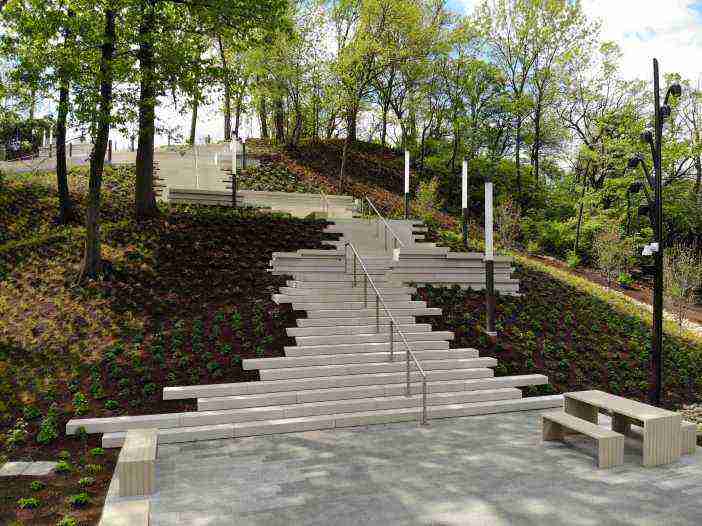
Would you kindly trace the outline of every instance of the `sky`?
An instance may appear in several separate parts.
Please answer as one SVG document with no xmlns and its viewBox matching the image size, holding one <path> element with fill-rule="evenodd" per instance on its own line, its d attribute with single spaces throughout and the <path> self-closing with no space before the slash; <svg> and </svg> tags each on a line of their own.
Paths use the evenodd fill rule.
<svg viewBox="0 0 702 526">
<path fill-rule="evenodd" d="M 622 73 L 625 78 L 635 78 L 650 79 L 652 75 L 652 58 L 659 58 L 662 73 L 678 72 L 695 83 L 702 82 L 702 0 L 581 0 L 587 16 L 600 20 L 602 24 L 602 39 L 616 41 L 623 51 Z M 198 123 L 198 143 L 208 135 L 221 140 L 223 133 L 223 119 L 217 107 L 211 106 L 200 110 L 201 119 Z M 184 136 L 188 133 L 190 115 L 178 115 L 167 108 L 160 108 L 159 118 L 181 126 Z M 458 13 L 470 14 L 480 0 L 448 0 L 449 7 Z M 257 135 L 257 123 L 255 117 L 247 123 L 247 135 Z M 157 144 L 165 144 L 166 137 L 157 137 Z M 125 139 L 114 137 L 117 141 L 126 145 Z"/>
</svg>

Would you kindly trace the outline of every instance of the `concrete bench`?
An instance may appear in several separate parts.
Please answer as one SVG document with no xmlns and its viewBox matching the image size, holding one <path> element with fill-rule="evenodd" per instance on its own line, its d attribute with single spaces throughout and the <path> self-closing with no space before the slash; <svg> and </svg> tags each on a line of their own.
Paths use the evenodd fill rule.
<svg viewBox="0 0 702 526">
<path fill-rule="evenodd" d="M 138 500 L 136 501 L 112 502 L 105 503 L 103 510 L 99 526 L 149 526 L 150 522 L 150 502 L 147 500 Z"/>
<path fill-rule="evenodd" d="M 542 414 L 543 432 L 543 441 L 563 440 L 566 429 L 587 436 L 596 440 L 598 445 L 598 464 L 600 468 L 608 468 L 623 464 L 624 454 L 624 445 L 625 437 L 617 432 L 609 430 L 587 421 L 563 412 L 555 412 Z"/>
<path fill-rule="evenodd" d="M 681 455 L 691 455 L 695 453 L 697 445 L 697 424 L 687 421 L 683 421 L 681 425 Z"/>
<path fill-rule="evenodd" d="M 126 437 L 118 458 L 116 469 L 119 483 L 119 493 L 120 497 L 142 496 L 151 495 L 155 490 L 155 464 L 157 452 L 158 436 L 158 429 L 135 429 L 127 431 Z"/>
</svg>

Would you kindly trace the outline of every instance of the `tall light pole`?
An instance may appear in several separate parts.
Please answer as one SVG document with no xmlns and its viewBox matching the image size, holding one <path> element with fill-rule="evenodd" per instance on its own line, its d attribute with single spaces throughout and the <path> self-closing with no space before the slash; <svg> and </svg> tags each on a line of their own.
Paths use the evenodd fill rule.
<svg viewBox="0 0 702 526">
<path fill-rule="evenodd" d="M 495 338 L 497 335 L 495 328 L 495 310 L 496 304 L 494 284 L 494 252 L 493 229 L 493 184 L 491 174 L 487 174 L 485 181 L 485 253 L 484 257 L 486 276 L 486 331 L 489 337 Z"/>
<path fill-rule="evenodd" d="M 669 102 L 672 97 L 680 97 L 682 90 L 680 84 L 674 83 L 667 90 L 663 105 L 661 106 L 659 65 L 657 59 L 653 59 L 654 101 L 654 132 L 645 131 L 640 138 L 650 146 L 653 163 L 653 175 L 649 171 L 642 154 L 638 154 L 627 163 L 630 170 L 641 167 L 651 191 L 644 187 L 649 203 L 650 218 L 654 229 L 654 243 L 644 248 L 644 255 L 650 255 L 655 254 L 655 282 L 653 296 L 653 324 L 649 399 L 653 405 L 661 405 L 662 381 L 663 319 L 663 298 L 664 280 L 663 271 L 664 249 L 663 214 L 662 191 L 663 187 L 662 158 L 662 135 L 665 122 L 671 115 L 671 109 Z"/>
<path fill-rule="evenodd" d="M 405 166 L 404 189 L 404 195 L 405 199 L 404 206 L 404 215 L 405 219 L 409 219 L 410 195 L 410 186 L 409 182 L 410 172 L 410 154 L 408 150 L 405 150 Z"/>
<path fill-rule="evenodd" d="M 468 181 L 468 167 L 467 160 L 464 159 L 462 163 L 462 216 L 463 244 L 467 251 L 468 248 L 469 204 Z"/>
</svg>

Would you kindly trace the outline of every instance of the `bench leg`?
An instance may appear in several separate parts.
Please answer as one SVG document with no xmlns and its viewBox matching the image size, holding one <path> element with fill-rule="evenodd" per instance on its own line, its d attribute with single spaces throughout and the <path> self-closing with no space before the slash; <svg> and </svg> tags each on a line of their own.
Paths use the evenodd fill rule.
<svg viewBox="0 0 702 526">
<path fill-rule="evenodd" d="M 622 465 L 624 461 L 624 437 L 612 437 L 610 438 L 602 439 L 598 440 L 598 467 L 604 469 L 616 466 Z"/>
<path fill-rule="evenodd" d="M 671 417 L 644 422 L 643 453 L 643 465 L 647 467 L 667 464 L 675 461 L 679 459 L 681 452 L 681 444 L 682 440 L 681 431 L 681 423 L 682 419 L 681 415 L 677 414 Z"/>
<path fill-rule="evenodd" d="M 542 417 L 543 432 L 542 437 L 544 441 L 562 441 L 564 438 L 564 430 L 562 425 Z"/>
<path fill-rule="evenodd" d="M 566 413 L 590 422 L 594 424 L 598 424 L 598 409 L 590 405 L 569 397 L 565 397 L 565 402 L 564 409 Z"/>
<path fill-rule="evenodd" d="M 622 434 L 627 435 L 631 434 L 631 424 L 630 420 L 626 417 L 622 415 L 612 414 L 612 430 Z"/>
<path fill-rule="evenodd" d="M 681 435 L 681 455 L 691 455 L 695 453 L 697 445 L 697 431 L 696 426 L 687 426 L 682 428 Z"/>
</svg>

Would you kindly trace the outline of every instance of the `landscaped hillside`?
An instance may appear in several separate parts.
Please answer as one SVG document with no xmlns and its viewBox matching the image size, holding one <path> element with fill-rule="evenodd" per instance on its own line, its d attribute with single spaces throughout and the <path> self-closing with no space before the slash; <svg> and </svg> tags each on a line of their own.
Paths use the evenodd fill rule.
<svg viewBox="0 0 702 526">
<path fill-rule="evenodd" d="M 164 209 L 160 218 L 139 224 L 130 219 L 130 170 L 107 171 L 102 251 L 108 261 L 106 277 L 82 287 L 75 285 L 82 253 L 83 227 L 56 228 L 50 223 L 56 208 L 55 191 L 39 178 L 6 181 L 0 188 L 0 201 L 13 207 L 4 207 L 0 219 L 5 242 L 0 247 L 0 431 L 3 447 L 0 458 L 57 460 L 60 451 L 68 451 L 72 466 L 67 478 L 52 479 L 56 491 L 79 493 L 78 479 L 88 475 L 86 465 L 103 461 L 85 457 L 85 450 L 99 445 L 99 437 L 91 436 L 85 441 L 64 437 L 65 421 L 75 416 L 101 416 L 175 411 L 190 408 L 191 402 L 162 402 L 162 387 L 186 384 L 228 382 L 257 379 L 257 371 L 243 372 L 241 365 L 244 358 L 279 356 L 288 340 L 284 329 L 295 323 L 289 308 L 275 305 L 270 297 L 285 280 L 266 271 L 272 252 L 321 247 L 323 222 L 293 219 L 247 210 L 187 207 Z M 17 498 L 27 496 L 28 480 L 3 481 L 0 496 L 0 524 L 13 518 Z M 61 511 L 72 512 L 61 498 L 36 512 L 54 525 Z M 70 181 L 81 210 L 85 185 L 84 172 L 76 172 Z M 86 488 L 93 503 L 99 507 L 105 487 L 96 484 Z M 97 516 L 94 507 L 86 506 L 77 516 L 94 521 Z M 109 454 L 102 468 L 110 472 Z"/>
<path fill-rule="evenodd" d="M 255 190 L 270 190 L 319 193 L 320 189 L 329 194 L 341 193 L 362 199 L 368 196 L 383 214 L 389 217 L 402 217 L 404 213 L 404 159 L 392 151 L 373 144 L 357 142 L 349 149 L 344 185 L 339 180 L 342 150 L 342 142 L 337 140 L 306 142 L 291 150 L 268 145 L 270 153 L 262 155 L 260 167 L 250 168 L 239 175 L 240 187 Z M 442 228 L 455 228 L 458 224 L 455 218 L 443 212 L 436 202 L 434 207 L 421 207 L 416 195 L 419 182 L 413 169 L 411 173 L 412 212 L 414 216 L 426 216 Z"/>
</svg>

